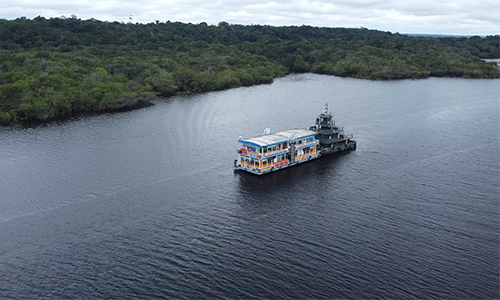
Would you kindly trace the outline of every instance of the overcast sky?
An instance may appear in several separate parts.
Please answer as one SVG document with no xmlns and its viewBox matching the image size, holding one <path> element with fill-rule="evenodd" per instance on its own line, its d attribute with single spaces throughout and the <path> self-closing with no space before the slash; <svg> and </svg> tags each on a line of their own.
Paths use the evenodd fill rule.
<svg viewBox="0 0 500 300">
<path fill-rule="evenodd" d="M 88 19 L 93 18 L 104 21 L 108 21 L 135 22 L 145 23 L 170 20 L 197 24 L 203 22 L 216 25 L 222 20 L 232 24 L 255 24 L 279 26 L 299 25 L 307 25 L 323 27 L 341 27 L 356 28 L 363 27 L 385 31 L 404 33 L 451 34 L 458 35 L 491 35 L 500 34 L 500 0 L 494 0 L 373 0 L 277 0 L 271 1 L 261 0 L 78 0 L 5 0 L 0 2 L 0 18 L 11 20 L 21 17 L 32 19 L 40 15 L 47 18 L 76 15 L 80 19 Z"/>
</svg>

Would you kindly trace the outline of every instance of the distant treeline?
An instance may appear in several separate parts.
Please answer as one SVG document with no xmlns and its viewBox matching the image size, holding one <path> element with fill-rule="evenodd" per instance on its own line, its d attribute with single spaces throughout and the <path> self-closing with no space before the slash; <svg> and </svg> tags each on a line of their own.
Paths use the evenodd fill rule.
<svg viewBox="0 0 500 300">
<path fill-rule="evenodd" d="M 413 37 L 368 29 L 324 28 L 305 26 L 276 27 L 255 25 L 245 26 L 220 22 L 217 26 L 201 23 L 196 25 L 174 22 L 139 24 L 82 20 L 73 16 L 69 18 L 36 18 L 32 20 L 21 18 L 12 21 L 0 20 L 0 122 L 9 123 L 13 121 L 36 120 L 43 121 L 80 112 L 89 112 L 133 107 L 149 101 L 156 95 L 169 96 L 177 94 L 210 91 L 272 82 L 274 78 L 293 72 L 310 72 L 377 80 L 435 77 L 500 78 L 500 69 L 493 63 L 486 63 L 480 59 L 500 58 L 500 36 L 453 38 Z"/>
</svg>

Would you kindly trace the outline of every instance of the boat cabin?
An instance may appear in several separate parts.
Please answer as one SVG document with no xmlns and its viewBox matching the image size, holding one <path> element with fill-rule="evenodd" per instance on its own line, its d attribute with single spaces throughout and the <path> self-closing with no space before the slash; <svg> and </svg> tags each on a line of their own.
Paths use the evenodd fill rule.
<svg viewBox="0 0 500 300">
<path fill-rule="evenodd" d="M 309 160 L 319 156 L 318 141 L 314 138 L 318 133 L 313 131 L 302 129 L 294 129 L 260 136 L 245 140 L 239 140 L 241 147 L 236 151 L 239 155 L 235 163 L 235 167 L 257 174 L 262 174 Z"/>
</svg>

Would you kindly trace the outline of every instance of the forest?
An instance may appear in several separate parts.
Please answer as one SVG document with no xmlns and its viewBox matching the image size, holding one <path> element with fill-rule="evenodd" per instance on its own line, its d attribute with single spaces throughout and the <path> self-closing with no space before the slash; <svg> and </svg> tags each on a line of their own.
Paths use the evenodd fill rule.
<svg viewBox="0 0 500 300">
<path fill-rule="evenodd" d="M 500 58 L 500 36 L 472 37 L 422 37 L 358 28 L 334 28 L 303 26 L 290 26 L 234 25 L 223 21 L 216 25 L 156 21 L 148 24 L 99 21 L 95 19 L 83 20 L 72 16 L 47 19 L 41 16 L 33 19 L 0 20 L 0 123 L 31 121 L 45 121 L 85 112 L 109 111 L 139 107 L 147 104 L 156 96 L 168 96 L 226 89 L 234 87 L 270 83 L 276 78 L 291 73 L 315 73 L 375 80 L 416 79 L 431 77 L 500 78 L 500 70 L 495 63 L 488 63 L 482 60 Z"/>
</svg>

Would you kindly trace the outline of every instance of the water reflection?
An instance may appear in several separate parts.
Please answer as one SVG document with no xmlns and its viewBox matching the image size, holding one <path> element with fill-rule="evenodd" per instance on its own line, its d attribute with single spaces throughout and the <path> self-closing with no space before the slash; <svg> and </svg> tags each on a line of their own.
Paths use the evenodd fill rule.
<svg viewBox="0 0 500 300">
<path fill-rule="evenodd" d="M 251 195 L 258 198 L 265 197 L 272 197 L 276 194 L 281 194 L 288 190 L 295 191 L 304 188 L 310 189 L 311 186 L 317 186 L 326 185 L 330 182 L 335 179 L 336 173 L 336 169 L 344 165 L 345 159 L 350 153 L 342 155 L 329 155 L 301 164 L 263 175 L 257 175 L 239 170 L 235 172 L 239 180 L 239 192 L 243 195 Z M 318 193 L 321 193 L 321 191 L 318 186 Z"/>
</svg>

